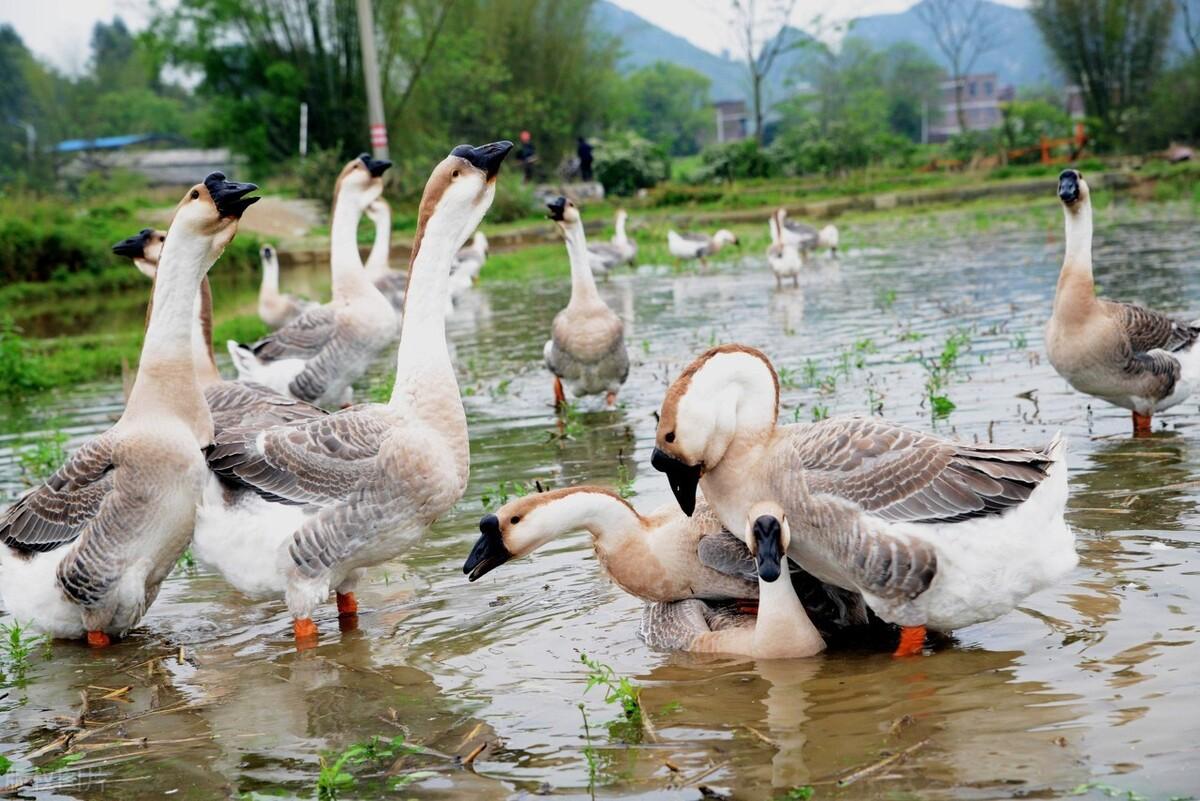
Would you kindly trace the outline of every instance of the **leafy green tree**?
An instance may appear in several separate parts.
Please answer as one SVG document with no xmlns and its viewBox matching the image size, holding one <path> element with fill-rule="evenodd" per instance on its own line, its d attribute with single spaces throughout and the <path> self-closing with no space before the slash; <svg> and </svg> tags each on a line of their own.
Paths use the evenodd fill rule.
<svg viewBox="0 0 1200 801">
<path fill-rule="evenodd" d="M 711 111 L 709 107 L 709 92 L 711 81 L 703 75 L 690 69 L 662 61 L 630 73 L 626 78 L 625 91 L 628 110 L 624 124 L 644 137 L 665 147 L 671 155 L 688 155 L 698 151 L 700 135 L 711 125 Z"/>
<path fill-rule="evenodd" d="M 1047 45 L 1070 79 L 1082 87 L 1088 113 L 1099 122 L 1102 145 L 1113 146 L 1128 137 L 1135 110 L 1150 93 L 1163 69 L 1175 11 L 1175 0 L 1032 0 L 1030 11 Z"/>
</svg>

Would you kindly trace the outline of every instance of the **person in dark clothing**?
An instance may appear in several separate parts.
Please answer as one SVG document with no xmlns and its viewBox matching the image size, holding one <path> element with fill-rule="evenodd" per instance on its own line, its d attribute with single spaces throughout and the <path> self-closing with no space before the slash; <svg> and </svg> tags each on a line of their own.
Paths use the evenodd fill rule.
<svg viewBox="0 0 1200 801">
<path fill-rule="evenodd" d="M 537 156 L 531 140 L 531 133 L 524 129 L 520 134 L 520 140 L 521 144 L 517 152 L 517 160 L 522 165 L 524 173 L 524 180 L 527 184 L 534 180 L 534 166 L 537 161 Z"/>
<path fill-rule="evenodd" d="M 593 161 L 593 148 L 584 137 L 578 137 L 577 152 L 579 160 L 581 179 L 586 182 L 593 181 L 593 173 L 592 169 Z"/>
</svg>

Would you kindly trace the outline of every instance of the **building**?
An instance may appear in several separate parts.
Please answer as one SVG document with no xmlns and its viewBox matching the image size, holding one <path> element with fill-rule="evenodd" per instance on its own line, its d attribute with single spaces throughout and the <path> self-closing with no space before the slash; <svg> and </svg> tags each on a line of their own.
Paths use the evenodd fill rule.
<svg viewBox="0 0 1200 801">
<path fill-rule="evenodd" d="M 964 76 L 960 80 L 962 88 L 962 105 L 967 129 L 973 131 L 990 130 L 1000 126 L 1003 120 L 1001 104 L 1015 99 L 1014 87 L 1001 85 L 995 73 L 981 73 Z M 960 133 L 957 109 L 956 81 L 951 79 L 942 82 L 937 107 L 930 110 L 925 139 L 930 142 L 940 142 Z"/>
<path fill-rule="evenodd" d="M 715 114 L 715 142 L 721 143 L 745 139 L 749 134 L 749 129 L 746 104 L 745 100 L 724 100 L 713 103 Z"/>
<path fill-rule="evenodd" d="M 123 170 L 141 174 L 150 185 L 189 185 L 203 179 L 205 175 L 215 171 L 236 174 L 245 162 L 226 148 L 207 149 L 180 147 L 182 141 L 177 137 L 150 134 L 107 137 L 89 140 L 69 140 L 57 143 L 53 149 L 59 159 L 59 175 L 69 178 L 79 178 L 88 173 Z"/>
</svg>

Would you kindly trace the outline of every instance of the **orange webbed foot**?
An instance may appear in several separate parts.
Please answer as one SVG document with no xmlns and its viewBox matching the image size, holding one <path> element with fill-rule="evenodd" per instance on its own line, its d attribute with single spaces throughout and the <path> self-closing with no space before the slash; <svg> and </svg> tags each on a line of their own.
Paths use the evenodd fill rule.
<svg viewBox="0 0 1200 801">
<path fill-rule="evenodd" d="M 349 593 L 336 593 L 336 601 L 338 612 L 340 617 L 354 616 L 358 614 L 358 606 L 355 594 L 351 592 Z"/>
<path fill-rule="evenodd" d="M 318 630 L 314 621 L 310 618 L 294 619 L 293 626 L 296 647 L 298 651 L 316 647 L 318 639 Z"/>
<path fill-rule="evenodd" d="M 924 625 L 912 627 L 902 627 L 899 645 L 893 654 L 895 658 L 918 656 L 923 653 L 926 634 L 926 629 Z"/>
<path fill-rule="evenodd" d="M 554 387 L 555 409 L 562 409 L 566 404 L 566 400 L 565 393 L 561 379 L 556 376 L 554 380 Z"/>
<path fill-rule="evenodd" d="M 86 637 L 87 643 L 90 647 L 97 648 L 103 648 L 111 645 L 111 639 L 104 631 L 88 631 Z"/>
<path fill-rule="evenodd" d="M 1152 415 L 1142 415 L 1135 411 L 1132 413 L 1133 429 L 1133 433 L 1135 437 L 1140 437 L 1152 435 Z"/>
</svg>

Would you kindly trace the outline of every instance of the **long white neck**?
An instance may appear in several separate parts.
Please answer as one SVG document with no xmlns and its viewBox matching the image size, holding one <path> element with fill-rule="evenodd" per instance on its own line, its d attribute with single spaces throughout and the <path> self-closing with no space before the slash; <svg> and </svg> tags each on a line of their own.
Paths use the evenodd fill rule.
<svg viewBox="0 0 1200 801">
<path fill-rule="evenodd" d="M 1093 281 L 1092 266 L 1093 219 L 1090 198 L 1083 198 L 1075 210 L 1064 209 L 1066 246 L 1063 267 L 1064 272 L 1069 270 L 1082 277 L 1086 277 L 1089 282 Z"/>
<path fill-rule="evenodd" d="M 451 267 L 461 240 L 461 228 L 454 225 L 452 221 L 440 222 L 440 215 L 435 213 L 429 219 L 420 235 L 417 254 L 410 266 L 397 353 L 397 372 L 391 400 L 393 406 L 398 405 L 413 387 L 412 379 L 433 368 L 443 376 L 449 374 L 457 394 L 457 383 L 450 360 L 445 330 L 446 309 L 450 301 L 449 288 Z"/>
<path fill-rule="evenodd" d="M 215 364 L 212 346 L 212 300 L 210 284 L 206 275 L 202 280 L 193 308 L 195 322 L 193 326 L 191 347 L 192 359 L 198 382 L 202 389 L 223 380 Z"/>
<path fill-rule="evenodd" d="M 365 272 L 357 246 L 357 230 L 363 211 L 359 198 L 348 195 L 347 191 L 343 189 L 335 204 L 331 226 L 331 256 L 332 294 L 335 301 L 347 299 L 370 285 Z"/>
<path fill-rule="evenodd" d="M 584 529 L 592 535 L 598 547 L 613 547 L 626 537 L 640 534 L 642 522 L 638 514 L 628 505 L 608 493 L 584 491 L 569 494 L 548 505 L 544 510 L 550 520 L 548 528 L 562 533 Z"/>
<path fill-rule="evenodd" d="M 770 221 L 771 242 L 773 246 L 780 244 L 781 238 L 779 228 L 779 219 L 778 212 L 771 217 Z"/>
<path fill-rule="evenodd" d="M 567 247 L 571 270 L 572 286 L 570 305 L 577 305 L 601 303 L 590 264 L 582 221 L 577 219 L 574 223 L 561 226 Z"/>
<path fill-rule="evenodd" d="M 366 271 L 369 278 L 373 281 L 390 274 L 390 245 L 391 223 L 390 214 L 386 212 L 377 212 L 370 217 L 375 224 L 375 238 L 366 263 Z"/>
<path fill-rule="evenodd" d="M 279 294 L 279 267 L 277 258 L 274 255 L 270 257 L 261 259 L 263 273 L 260 288 L 260 297 L 277 297 Z"/>
<path fill-rule="evenodd" d="M 816 653 L 824 648 L 823 638 L 813 624 L 793 588 L 786 556 L 781 560 L 781 574 L 773 583 L 759 579 L 759 604 L 754 636 L 755 655 L 761 658 L 786 658 L 808 656 Z"/>
<path fill-rule="evenodd" d="M 627 238 L 625 225 L 626 223 L 626 216 L 623 212 L 617 215 L 615 229 L 614 242 L 619 245 L 623 246 L 628 242 Z"/>
</svg>

